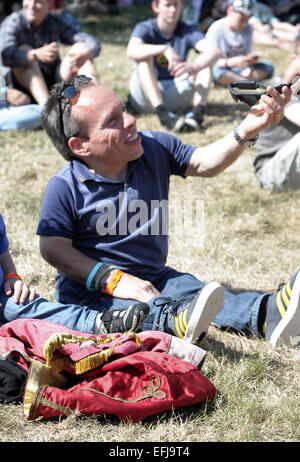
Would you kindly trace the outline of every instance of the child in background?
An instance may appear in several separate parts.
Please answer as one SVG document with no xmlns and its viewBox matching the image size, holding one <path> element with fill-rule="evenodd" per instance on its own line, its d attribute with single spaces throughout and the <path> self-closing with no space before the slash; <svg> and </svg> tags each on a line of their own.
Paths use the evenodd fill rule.
<svg viewBox="0 0 300 462">
<path fill-rule="evenodd" d="M 230 0 L 225 17 L 220 19 L 212 24 L 209 28 L 206 34 L 207 39 L 220 48 L 223 57 L 219 59 L 213 69 L 213 76 L 215 84 L 225 86 L 232 82 L 240 80 L 255 80 L 260 81 L 272 77 L 274 71 L 274 67 L 272 63 L 267 61 L 259 61 L 260 53 L 252 53 L 253 28 L 248 22 L 254 10 L 255 0 Z"/>
<path fill-rule="evenodd" d="M 178 132 L 187 127 L 193 130 L 198 130 L 203 120 L 203 112 L 211 82 L 211 75 L 210 68 L 216 61 L 220 55 L 220 50 L 214 45 L 207 42 L 201 32 L 192 26 L 186 24 L 180 20 L 183 7 L 183 0 L 152 0 L 152 8 L 156 14 L 156 18 L 147 20 L 137 24 L 132 33 L 127 48 L 127 56 L 135 62 L 130 81 L 129 103 L 137 113 L 156 113 L 162 126 L 169 130 Z M 193 49 L 199 54 L 193 62 L 187 62 L 188 52 Z M 187 112 L 192 105 L 192 112 Z"/>
</svg>

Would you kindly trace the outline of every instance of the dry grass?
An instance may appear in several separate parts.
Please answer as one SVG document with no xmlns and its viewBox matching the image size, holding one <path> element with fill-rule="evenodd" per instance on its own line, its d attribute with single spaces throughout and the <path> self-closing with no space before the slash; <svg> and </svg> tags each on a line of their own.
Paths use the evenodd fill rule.
<svg viewBox="0 0 300 462">
<path fill-rule="evenodd" d="M 202 372 L 216 385 L 217 395 L 214 401 L 208 404 L 155 416 L 135 425 L 124 424 L 113 418 L 73 416 L 49 421 L 27 422 L 22 414 L 21 405 L 4 405 L 0 407 L 0 441 L 21 442 L 96 442 L 187 442 L 220 441 L 239 442 L 300 441 L 299 422 L 299 357 L 283 347 L 273 350 L 267 342 L 223 332 L 211 327 L 208 338 L 202 346 L 209 352 Z M 278 283 L 297 271 L 299 262 L 300 192 L 287 192 L 276 195 L 260 189 L 253 174 L 253 165 L 254 149 L 246 151 L 232 167 L 214 179 L 171 179 L 171 204 L 186 198 L 205 201 L 205 238 L 202 246 L 193 240 L 192 245 L 186 240 L 171 238 L 168 263 L 179 270 L 190 271 L 206 281 L 216 280 L 230 287 L 251 290 L 274 290 Z M 65 164 L 42 130 L 37 132 L 1 133 L 0 138 L 0 178 L 1 211 L 7 224 L 11 247 L 19 272 L 38 289 L 40 294 L 52 300 L 54 288 L 53 277 L 55 272 L 40 258 L 38 240 L 35 234 L 41 199 L 48 179 Z M 101 27 L 90 20 L 89 29 L 98 34 L 103 44 L 103 50 L 98 62 L 102 83 L 111 87 L 126 99 L 131 64 L 125 58 L 125 45 L 133 22 L 142 19 L 145 9 L 124 10 L 121 17 L 103 19 Z M 211 91 L 203 130 L 199 133 L 181 135 L 183 140 L 198 146 L 207 144 L 228 133 L 245 114 L 245 107 L 235 104 L 226 90 L 217 88 Z M 266 49 L 266 56 L 276 64 L 276 75 L 282 75 L 290 56 L 278 50 Z M 161 129 L 155 116 L 138 117 L 138 128 Z"/>
</svg>

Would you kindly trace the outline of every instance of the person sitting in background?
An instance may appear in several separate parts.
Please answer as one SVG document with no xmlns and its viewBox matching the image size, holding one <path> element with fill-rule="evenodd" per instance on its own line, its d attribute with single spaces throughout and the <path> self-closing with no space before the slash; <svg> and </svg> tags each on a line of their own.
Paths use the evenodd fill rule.
<svg viewBox="0 0 300 462">
<path fill-rule="evenodd" d="M 292 99 L 286 106 L 284 110 L 284 116 L 276 126 L 270 127 L 261 133 L 256 146 L 256 157 L 254 161 L 254 172 L 261 186 L 267 189 L 278 192 L 287 189 L 295 190 L 300 188 L 300 56 L 293 56 L 290 64 L 286 70 L 284 77 L 283 82 L 288 84 L 292 83 Z"/>
<path fill-rule="evenodd" d="M 283 22 L 273 14 L 271 8 L 267 5 L 263 3 L 257 2 L 253 13 L 249 21 L 253 28 L 253 39 L 254 43 L 272 46 L 290 51 L 294 51 L 297 52 L 297 47 L 299 46 L 300 34 L 300 25 L 294 25 L 287 22 Z"/>
<path fill-rule="evenodd" d="M 251 53 L 253 42 L 253 30 L 249 22 L 250 17 L 254 10 L 255 4 L 255 0 L 230 0 L 229 5 L 226 12 L 226 16 L 213 23 L 209 28 L 206 34 L 207 39 L 220 48 L 222 56 L 213 67 L 213 76 L 215 84 L 225 86 L 232 82 L 240 80 L 253 80 L 260 81 L 272 77 L 274 71 L 274 67 L 272 63 L 267 61 L 259 61 L 261 53 Z"/>
<path fill-rule="evenodd" d="M 300 23 L 300 0 L 266 0 L 266 3 L 270 6 L 272 10 L 274 15 L 280 19 L 281 21 L 288 22 L 295 25 Z"/>
<path fill-rule="evenodd" d="M 210 68 L 220 55 L 220 50 L 214 45 L 208 43 L 200 31 L 180 21 L 180 17 L 183 7 L 183 0 L 152 0 L 152 7 L 157 17 L 137 24 L 132 33 L 127 48 L 127 56 L 135 62 L 130 81 L 129 104 L 137 113 L 156 113 L 162 126 L 169 130 L 179 131 L 187 127 L 192 130 L 198 130 L 203 120 L 203 114 L 211 82 L 211 75 Z M 187 62 L 188 52 L 193 49 L 200 55 L 192 62 Z M 192 111 L 187 112 L 192 105 Z M 173 113 L 182 113 L 177 116 Z"/>
<path fill-rule="evenodd" d="M 284 117 L 278 124 L 262 132 L 259 137 L 256 146 L 256 157 L 254 161 L 254 170 L 261 187 L 277 192 L 289 189 L 300 189 L 300 101 L 293 97 L 290 102 L 285 108 Z"/>
<path fill-rule="evenodd" d="M 49 88 L 56 82 L 62 79 L 71 78 L 82 72 L 92 77 L 94 81 L 99 81 L 93 59 L 100 54 L 100 44 L 98 40 L 86 33 L 80 32 L 72 26 L 67 24 L 57 15 L 49 12 L 50 0 L 23 0 L 23 9 L 15 12 L 10 15 L 2 22 L 0 34 L 0 47 L 2 62 L 2 74 L 8 87 L 16 88 L 30 95 L 32 100 L 42 105 L 49 95 Z M 72 45 L 62 61 L 59 55 L 59 42 Z"/>
<path fill-rule="evenodd" d="M 0 130 L 25 129 L 29 130 L 39 128 L 41 125 L 41 109 L 39 105 L 35 104 L 30 104 L 30 99 L 27 95 L 16 89 L 8 88 L 4 86 L 0 88 Z"/>
</svg>

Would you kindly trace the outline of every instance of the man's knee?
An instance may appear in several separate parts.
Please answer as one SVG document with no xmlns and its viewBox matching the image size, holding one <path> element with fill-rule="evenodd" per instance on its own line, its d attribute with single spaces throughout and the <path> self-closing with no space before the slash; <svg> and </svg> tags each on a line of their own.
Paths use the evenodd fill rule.
<svg viewBox="0 0 300 462">
<path fill-rule="evenodd" d="M 83 42 L 76 42 L 78 43 L 74 43 L 68 50 L 66 54 L 65 59 L 74 59 L 74 57 L 77 58 L 82 55 L 82 51 L 87 52 L 88 50 Z M 89 60 L 93 60 L 91 53 L 89 53 L 86 59 Z"/>
</svg>

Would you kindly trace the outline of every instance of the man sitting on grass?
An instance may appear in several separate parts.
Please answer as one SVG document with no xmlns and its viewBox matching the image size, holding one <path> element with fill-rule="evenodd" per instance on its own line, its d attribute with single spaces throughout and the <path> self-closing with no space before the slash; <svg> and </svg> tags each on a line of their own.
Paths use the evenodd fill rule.
<svg viewBox="0 0 300 462">
<path fill-rule="evenodd" d="M 223 289 L 216 283 L 206 284 L 190 274 L 181 273 L 166 265 L 168 249 L 168 232 L 163 227 L 161 204 L 168 203 L 169 175 L 213 177 L 228 167 L 241 155 L 246 145 L 254 143 L 259 132 L 282 119 L 284 107 L 290 99 L 290 90 L 285 86 L 281 95 L 272 87 L 250 111 L 246 118 L 227 136 L 207 146 L 195 148 L 184 144 L 176 137 L 170 134 L 150 131 L 137 132 L 135 118 L 126 111 L 123 101 L 107 87 L 93 84 L 90 79 L 82 76 L 55 86 L 43 110 L 42 118 L 46 131 L 54 145 L 68 162 L 63 170 L 49 180 L 43 200 L 38 228 L 42 256 L 59 271 L 56 280 L 56 299 L 63 303 L 86 303 L 100 312 L 126 307 L 137 302 L 149 304 L 150 311 L 142 326 L 142 330 L 160 330 L 194 342 L 205 337 L 210 321 L 223 328 L 232 328 L 268 338 L 274 346 L 281 340 L 290 345 L 300 332 L 300 274 L 296 276 L 276 294 L 247 292 L 236 295 L 226 291 L 223 305 Z M 69 321 L 77 319 L 75 312 Z"/>
</svg>

